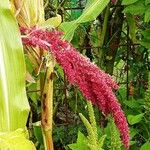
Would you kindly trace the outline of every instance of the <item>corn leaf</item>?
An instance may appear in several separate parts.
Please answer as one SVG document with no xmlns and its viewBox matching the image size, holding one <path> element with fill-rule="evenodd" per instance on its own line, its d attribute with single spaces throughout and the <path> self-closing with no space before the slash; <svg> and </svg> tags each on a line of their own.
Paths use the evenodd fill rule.
<svg viewBox="0 0 150 150">
<path fill-rule="evenodd" d="M 28 139 L 28 131 L 26 131 L 28 130 L 18 129 L 12 132 L 8 132 L 1 134 L 0 135 L 0 149 L 3 150 L 36 150 L 34 144 L 30 141 Z"/>
<path fill-rule="evenodd" d="M 92 21 L 100 14 L 107 5 L 108 4 L 110 0 L 88 0 L 87 4 L 82 14 L 79 18 L 75 20 L 70 22 L 66 22 L 62 23 L 60 27 L 65 33 L 64 38 L 70 42 L 73 37 L 74 32 L 79 25 L 79 24 L 87 22 Z"/>
<path fill-rule="evenodd" d="M 42 28 L 53 28 L 57 27 L 61 24 L 62 20 L 62 19 L 60 15 L 56 15 L 58 16 L 50 18 L 49 19 L 41 23 L 40 26 Z"/>
<path fill-rule="evenodd" d="M 27 116 L 28 118 L 29 107 L 26 95 L 25 88 L 25 63 L 23 49 L 19 32 L 16 21 L 14 17 L 11 12 L 10 7 L 9 0 L 3 0 L 5 1 L 0 1 L 0 132 L 4 132 L 16 130 L 18 128 L 23 128 L 26 126 Z"/>
<path fill-rule="evenodd" d="M 22 26 L 32 27 L 36 25 L 36 26 L 42 22 L 44 21 L 44 13 L 43 0 L 11 0 L 11 8 L 12 10 L 15 14 L 17 18 L 19 25 Z"/>
</svg>

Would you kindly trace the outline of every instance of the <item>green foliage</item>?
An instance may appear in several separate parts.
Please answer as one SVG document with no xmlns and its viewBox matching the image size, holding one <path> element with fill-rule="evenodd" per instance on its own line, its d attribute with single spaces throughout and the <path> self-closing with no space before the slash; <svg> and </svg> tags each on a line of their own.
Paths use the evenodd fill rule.
<svg viewBox="0 0 150 150">
<path fill-rule="evenodd" d="M 128 115 L 127 118 L 130 125 L 133 125 L 140 122 L 142 119 L 144 115 L 145 114 L 140 114 L 138 115 Z"/>
<path fill-rule="evenodd" d="M 149 150 L 150 148 L 150 142 L 147 142 L 141 146 L 140 150 Z"/>
<path fill-rule="evenodd" d="M 95 139 L 96 141 L 98 136 L 97 133 L 97 128 L 96 121 L 94 113 L 93 107 L 91 102 L 88 102 L 87 105 L 88 107 L 89 117 L 92 128 L 93 131 L 95 135 Z"/>
<path fill-rule="evenodd" d="M 104 135 L 100 137 L 98 142 L 98 146 L 99 150 L 104 150 L 102 147 L 104 146 L 104 142 L 106 138 L 107 135 Z"/>
<path fill-rule="evenodd" d="M 88 143 L 88 139 L 83 135 L 85 134 L 82 134 L 79 130 L 78 135 L 77 142 L 73 144 L 70 144 L 68 145 L 71 150 L 89 150 Z"/>
<path fill-rule="evenodd" d="M 144 108 L 146 111 L 146 113 L 150 115 L 150 88 L 145 92 L 144 103 Z"/>
<path fill-rule="evenodd" d="M 115 124 L 113 120 L 114 119 L 110 119 L 110 129 L 111 135 L 110 142 L 111 142 L 110 146 L 110 150 L 121 150 L 122 143 L 121 142 L 120 135 L 118 129 L 117 129 Z"/>
<path fill-rule="evenodd" d="M 80 130 L 81 133 L 85 133 L 85 129 L 83 125 L 77 124 L 73 124 L 75 125 L 68 124 L 70 125 L 63 125 L 56 127 L 58 126 L 54 126 L 53 131 L 53 135 L 54 147 L 55 149 L 59 149 L 61 147 L 62 150 L 66 150 L 66 149 L 68 150 L 69 149 L 68 144 L 71 145 L 68 143 L 75 143 L 77 139 L 77 135 Z"/>
<path fill-rule="evenodd" d="M 132 4 L 140 0 L 122 0 L 122 5 L 127 5 Z"/>
<path fill-rule="evenodd" d="M 150 20 L 150 6 L 149 4 L 146 8 L 144 19 L 145 22 L 149 22 Z"/>
<path fill-rule="evenodd" d="M 123 102 L 125 105 L 132 109 L 138 109 L 142 106 L 134 99 L 132 99 L 128 101 L 127 100 Z"/>
<path fill-rule="evenodd" d="M 87 130 L 88 134 L 88 136 L 86 137 L 81 133 L 79 131 L 78 136 L 77 143 L 73 144 L 70 144 L 69 147 L 73 150 L 78 150 L 76 149 L 83 150 L 81 149 L 90 150 L 88 149 L 93 150 L 102 150 L 102 146 L 103 146 L 106 135 L 103 135 L 98 141 L 98 133 L 97 129 L 96 122 L 94 114 L 94 112 L 91 102 L 87 102 L 87 103 L 89 114 L 90 123 L 81 113 L 79 115 Z M 80 144 L 83 143 L 84 145 Z M 85 145 L 87 146 L 84 146 Z"/>
<path fill-rule="evenodd" d="M 15 130 L 19 128 L 25 128 L 27 119 L 28 118 L 29 106 L 26 95 L 25 88 L 25 76 L 26 72 L 25 67 L 25 62 L 24 57 L 23 48 L 19 31 L 16 20 L 15 19 L 11 12 L 10 7 L 9 0 L 5 0 L 4 2 L 0 1 L 0 55 L 0 132 L 14 131 Z"/>
<path fill-rule="evenodd" d="M 88 138 L 87 136 L 88 140 L 89 147 L 91 150 L 95 150 L 93 149 L 97 150 L 98 149 L 97 136 L 96 138 L 97 133 L 95 133 L 92 126 L 86 118 L 81 114 L 79 114 L 81 119 L 84 124 L 86 128 L 88 133 Z"/>
<path fill-rule="evenodd" d="M 135 135 L 137 135 L 138 132 L 137 129 L 136 129 L 132 127 L 130 127 L 130 139 L 132 140 L 133 139 Z"/>
<path fill-rule="evenodd" d="M 102 133 L 107 135 L 106 138 L 105 143 L 103 147 L 105 148 L 103 149 L 116 150 L 121 150 L 123 146 L 120 136 L 119 132 L 116 126 L 112 117 L 110 115 L 108 118 L 108 122 L 106 127 L 105 127 L 103 132 L 105 133 Z"/>
<path fill-rule="evenodd" d="M 129 28 L 130 36 L 133 42 L 133 43 L 137 43 L 136 34 L 137 30 L 136 26 L 136 22 L 133 16 L 134 15 L 128 14 L 127 15 L 127 21 Z"/>
<path fill-rule="evenodd" d="M 39 143 L 43 145 L 43 139 L 42 132 L 39 122 L 35 123 L 33 125 L 33 131 L 36 138 Z"/>
<path fill-rule="evenodd" d="M 149 29 L 147 30 L 142 31 L 142 34 L 144 38 L 142 39 L 141 44 L 142 45 L 148 49 L 150 49 L 150 41 L 149 43 L 150 39 L 150 30 Z"/>
<path fill-rule="evenodd" d="M 131 0 L 132 1 L 128 0 L 123 0 L 122 5 L 127 5 L 124 10 L 123 12 L 125 13 L 129 13 L 133 15 L 143 15 L 144 13 L 144 20 L 145 22 L 149 22 L 150 20 L 150 8 L 149 1 L 147 1 L 145 0 L 145 3 L 144 0 Z"/>
<path fill-rule="evenodd" d="M 143 0 L 141 0 L 137 1 L 137 2 L 130 5 L 126 7 L 125 8 L 123 12 L 125 13 L 129 13 L 133 15 L 140 15 L 144 13 L 145 11 L 145 4 Z"/>
<path fill-rule="evenodd" d="M 145 5 L 149 4 L 150 2 L 150 0 L 145 0 Z"/>
<path fill-rule="evenodd" d="M 79 18 L 75 20 L 70 22 L 66 22 L 62 23 L 60 27 L 64 32 L 65 33 L 64 38 L 69 41 L 71 41 L 73 37 L 74 33 L 74 32 L 78 26 L 82 23 L 89 22 L 89 21 L 93 21 L 103 10 L 107 5 L 109 1 L 110 0 L 89 0 L 87 3 L 87 4 L 82 14 Z"/>
</svg>

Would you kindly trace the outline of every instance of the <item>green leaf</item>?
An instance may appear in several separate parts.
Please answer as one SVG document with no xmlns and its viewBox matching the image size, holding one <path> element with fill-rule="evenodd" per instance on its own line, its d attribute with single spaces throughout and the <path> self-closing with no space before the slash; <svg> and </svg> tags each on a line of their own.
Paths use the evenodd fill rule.
<svg viewBox="0 0 150 150">
<path fill-rule="evenodd" d="M 122 5 L 127 5 L 132 4 L 140 0 L 123 0 L 122 3 Z"/>
<path fill-rule="evenodd" d="M 149 5 L 145 12 L 144 20 L 145 22 L 149 22 L 150 20 L 150 7 Z"/>
<path fill-rule="evenodd" d="M 12 131 L 17 129 L 18 128 L 25 128 L 29 110 L 29 105 L 27 100 L 25 88 L 25 76 L 26 72 L 25 67 L 25 63 L 23 49 L 19 30 L 17 26 L 17 23 L 10 9 L 10 7 L 9 0 L 4 0 L 6 1 L 0 1 L 0 117 L 0 132 Z"/>
<path fill-rule="evenodd" d="M 39 122 L 37 122 L 33 124 L 33 128 L 34 134 L 36 138 L 40 144 L 43 144 L 43 138 L 42 134 L 41 125 Z"/>
<path fill-rule="evenodd" d="M 140 114 L 138 115 L 128 115 L 127 118 L 130 125 L 133 125 L 140 122 L 142 119 L 144 115 L 145 114 Z"/>
<path fill-rule="evenodd" d="M 149 4 L 150 2 L 150 0 L 145 0 L 145 5 Z"/>
<path fill-rule="evenodd" d="M 130 141 L 130 146 L 134 145 L 135 143 L 136 145 L 136 141 Z"/>
<path fill-rule="evenodd" d="M 133 15 L 141 15 L 145 13 L 145 6 L 143 1 L 139 1 L 126 7 L 123 11 L 125 13 L 129 13 Z M 139 12 L 139 10 L 140 10 L 140 11 Z"/>
<path fill-rule="evenodd" d="M 138 130 L 134 128 L 130 128 L 130 139 L 132 139 L 138 132 Z"/>
<path fill-rule="evenodd" d="M 72 21 L 70 22 L 65 22 L 60 25 L 60 27 L 64 32 L 65 33 L 64 38 L 69 41 L 71 41 L 73 37 L 74 33 L 78 26 L 79 25 L 75 22 L 77 21 Z"/>
<path fill-rule="evenodd" d="M 105 141 L 107 135 L 103 135 L 102 138 L 101 136 L 98 142 L 98 146 L 101 150 L 104 144 L 104 140 Z"/>
<path fill-rule="evenodd" d="M 150 49 L 150 30 L 146 30 L 142 32 L 142 34 L 144 37 L 140 43 L 142 45 L 148 49 Z"/>
<path fill-rule="evenodd" d="M 150 30 L 145 30 L 143 31 L 142 32 L 143 37 L 144 35 L 144 38 L 150 40 Z"/>
<path fill-rule="evenodd" d="M 77 19 L 77 23 L 82 23 L 92 21 L 100 14 L 107 5 L 109 2 L 109 0 L 89 0 L 87 3 L 87 5 L 84 10 L 82 15 Z"/>
<path fill-rule="evenodd" d="M 34 144 L 30 141 L 28 139 L 28 131 L 26 130 L 20 129 L 18 129 L 12 132 L 0 133 L 0 149 L 3 150 L 36 150 Z"/>
<path fill-rule="evenodd" d="M 127 106 L 133 109 L 135 109 L 136 107 L 136 109 L 140 108 L 140 104 L 135 100 L 134 99 L 132 100 L 128 101 L 130 100 L 125 100 L 123 103 Z"/>
<path fill-rule="evenodd" d="M 150 49 L 150 41 L 146 39 L 145 39 L 141 41 L 140 44 L 147 48 L 148 49 Z"/>
<path fill-rule="evenodd" d="M 74 32 L 78 26 L 82 23 L 89 22 L 89 21 L 93 21 L 103 10 L 107 5 L 108 4 L 110 0 L 89 0 L 87 3 L 87 4 L 82 14 L 79 18 L 75 20 L 70 22 L 66 22 L 62 23 L 60 27 L 65 33 L 64 38 L 69 41 L 71 41 L 73 37 L 74 33 Z"/>
<path fill-rule="evenodd" d="M 58 27 L 61 23 L 62 19 L 60 15 L 56 15 L 58 16 L 50 18 L 49 19 L 41 23 L 40 26 L 42 28 L 51 28 Z"/>
<path fill-rule="evenodd" d="M 136 26 L 136 22 L 134 16 L 130 14 L 126 14 L 127 21 L 129 28 L 130 35 L 133 42 L 133 43 L 137 43 L 136 34 L 137 27 Z"/>
<path fill-rule="evenodd" d="M 85 138 L 84 134 L 82 134 L 79 130 L 78 134 L 77 143 L 71 144 L 68 145 L 71 150 L 89 150 L 88 145 L 88 141 L 86 137 Z"/>
<path fill-rule="evenodd" d="M 150 148 L 150 142 L 147 142 L 141 146 L 140 150 L 149 150 Z"/>
</svg>

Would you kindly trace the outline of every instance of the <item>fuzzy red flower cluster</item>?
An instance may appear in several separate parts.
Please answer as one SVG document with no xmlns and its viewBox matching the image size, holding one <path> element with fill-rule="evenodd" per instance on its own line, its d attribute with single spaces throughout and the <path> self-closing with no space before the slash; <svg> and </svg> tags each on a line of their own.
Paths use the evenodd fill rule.
<svg viewBox="0 0 150 150">
<path fill-rule="evenodd" d="M 90 60 L 79 53 L 69 42 L 62 40 L 62 33 L 61 33 L 57 31 L 49 31 L 37 29 L 31 29 L 21 28 L 21 33 L 24 34 L 23 39 L 22 37 L 23 44 L 30 46 L 35 46 L 33 47 L 40 46 L 38 47 L 45 50 L 49 50 L 53 55 L 57 61 L 62 67 L 64 70 L 67 77 L 70 82 L 71 83 L 78 86 L 85 97 L 89 100 L 94 104 L 98 106 L 102 112 L 106 115 L 111 114 L 113 117 L 118 128 L 119 129 L 122 141 L 125 146 L 127 150 L 129 149 L 129 134 L 127 121 L 119 103 L 118 102 L 114 93 L 113 92 L 114 89 L 118 89 L 118 85 L 112 80 L 111 76 L 105 73 L 101 70 L 94 64 L 90 62 Z"/>
</svg>

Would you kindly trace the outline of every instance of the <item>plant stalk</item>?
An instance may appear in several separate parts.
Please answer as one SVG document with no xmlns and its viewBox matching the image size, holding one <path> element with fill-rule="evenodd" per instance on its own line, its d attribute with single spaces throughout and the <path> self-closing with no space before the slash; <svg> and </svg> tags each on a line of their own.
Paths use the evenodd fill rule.
<svg viewBox="0 0 150 150">
<path fill-rule="evenodd" d="M 48 66 L 46 71 L 45 82 L 42 94 L 42 117 L 41 122 L 43 134 L 43 137 L 45 150 L 51 150 L 55 149 L 53 148 L 52 131 L 53 114 L 53 72 L 54 64 L 52 60 L 48 63 Z"/>
<path fill-rule="evenodd" d="M 100 46 L 99 55 L 99 65 L 101 66 L 102 59 L 103 53 L 103 47 L 106 35 L 106 33 L 108 25 L 108 20 L 110 12 L 110 6 L 109 4 L 106 8 L 105 12 L 103 25 L 100 39 L 99 48 Z"/>
<path fill-rule="evenodd" d="M 104 21 L 102 29 L 101 38 L 99 45 L 101 49 L 102 48 L 104 43 L 105 38 L 107 29 L 108 20 L 110 12 L 110 6 L 109 4 L 106 8 L 104 17 Z"/>
</svg>

